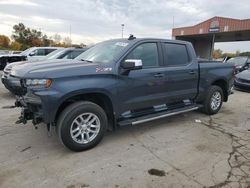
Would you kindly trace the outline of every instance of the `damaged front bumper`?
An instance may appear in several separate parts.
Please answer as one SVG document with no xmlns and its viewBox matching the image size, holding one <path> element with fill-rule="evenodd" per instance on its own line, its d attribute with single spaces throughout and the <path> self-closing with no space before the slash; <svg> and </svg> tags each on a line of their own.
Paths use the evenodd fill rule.
<svg viewBox="0 0 250 188">
<path fill-rule="evenodd" d="M 21 107 L 21 114 L 16 123 L 19 124 L 21 123 L 26 124 L 28 120 L 32 120 L 33 125 L 36 125 L 42 122 L 43 122 L 43 114 L 42 109 L 41 100 L 37 97 L 26 95 L 24 96 L 16 96 L 16 100 L 15 105 L 17 107 Z"/>
<path fill-rule="evenodd" d="M 33 89 L 27 88 L 27 92 L 25 95 L 21 96 L 16 96 L 16 99 L 15 106 L 21 108 L 21 114 L 17 122 L 17 123 L 21 123 L 26 124 L 28 120 L 32 121 L 33 125 L 36 125 L 40 123 L 44 123 L 48 125 L 55 125 L 57 109 L 60 104 L 59 98 L 61 98 L 61 96 L 60 92 L 58 92 L 52 89 Z"/>
</svg>

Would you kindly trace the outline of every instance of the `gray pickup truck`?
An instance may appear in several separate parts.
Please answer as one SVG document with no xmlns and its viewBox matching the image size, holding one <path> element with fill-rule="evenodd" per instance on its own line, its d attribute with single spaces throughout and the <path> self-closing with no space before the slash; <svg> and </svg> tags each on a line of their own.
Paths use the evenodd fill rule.
<svg viewBox="0 0 250 188">
<path fill-rule="evenodd" d="M 23 94 L 17 98 L 16 105 L 22 107 L 22 112 L 17 123 L 24 123 L 28 120 L 32 120 L 34 125 L 42 122 L 47 124 L 49 130 L 51 126 L 56 126 L 58 137 L 65 146 L 74 151 L 82 151 L 96 146 L 101 140 L 106 130 L 112 130 L 119 126 L 134 125 L 182 113 L 200 109 L 207 114 L 215 114 L 220 110 L 222 103 L 227 101 L 232 89 L 234 74 L 234 65 L 215 62 L 198 62 L 195 52 L 191 43 L 182 41 L 159 39 L 137 39 L 132 36 L 127 39 L 119 39 L 102 42 L 89 49 L 72 62 L 62 60 L 61 64 L 55 63 L 41 63 L 17 66 L 11 71 L 11 75 L 20 79 L 20 87 Z"/>
</svg>

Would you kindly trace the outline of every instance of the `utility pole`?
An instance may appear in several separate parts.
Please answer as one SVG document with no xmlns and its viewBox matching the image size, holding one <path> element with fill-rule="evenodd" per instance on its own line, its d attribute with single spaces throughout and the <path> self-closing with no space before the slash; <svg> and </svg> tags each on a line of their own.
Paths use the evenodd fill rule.
<svg viewBox="0 0 250 188">
<path fill-rule="evenodd" d="M 215 34 L 213 34 L 212 39 L 211 48 L 209 60 L 212 60 L 213 58 L 214 45 L 215 41 Z"/>
<path fill-rule="evenodd" d="M 173 23 L 172 28 L 176 27 L 175 26 L 175 17 L 173 15 Z"/>
<path fill-rule="evenodd" d="M 71 23 L 70 26 L 70 46 L 72 46 L 72 45 L 71 32 Z"/>
<path fill-rule="evenodd" d="M 125 24 L 121 24 L 122 34 L 122 39 L 123 37 L 124 28 Z"/>
<path fill-rule="evenodd" d="M 173 18 L 172 29 L 172 33 L 175 26 L 175 19 L 173 15 Z M 173 32 L 172 35 L 172 39 L 176 39 L 173 37 Z"/>
</svg>

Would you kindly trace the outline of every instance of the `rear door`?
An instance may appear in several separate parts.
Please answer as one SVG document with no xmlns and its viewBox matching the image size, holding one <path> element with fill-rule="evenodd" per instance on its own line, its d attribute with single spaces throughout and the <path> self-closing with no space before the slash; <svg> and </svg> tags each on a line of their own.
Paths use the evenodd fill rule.
<svg viewBox="0 0 250 188">
<path fill-rule="evenodd" d="M 198 63 L 196 59 L 192 59 L 189 55 L 188 49 L 185 44 L 179 43 L 163 42 L 162 47 L 164 59 L 165 73 L 165 91 L 167 98 L 167 102 L 181 102 L 182 100 L 189 99 L 191 100 L 194 99 L 197 93 L 198 79 L 199 78 L 198 71 Z"/>
</svg>

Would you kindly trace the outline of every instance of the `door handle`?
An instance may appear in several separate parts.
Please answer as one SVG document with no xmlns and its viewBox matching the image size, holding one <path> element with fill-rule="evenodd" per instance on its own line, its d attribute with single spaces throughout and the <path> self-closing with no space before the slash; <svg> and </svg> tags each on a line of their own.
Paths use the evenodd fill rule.
<svg viewBox="0 0 250 188">
<path fill-rule="evenodd" d="M 164 74 L 162 73 L 156 73 L 154 76 L 154 77 L 159 78 L 164 77 Z"/>
<path fill-rule="evenodd" d="M 192 70 L 188 73 L 191 74 L 195 74 L 195 72 L 196 71 Z"/>
</svg>

